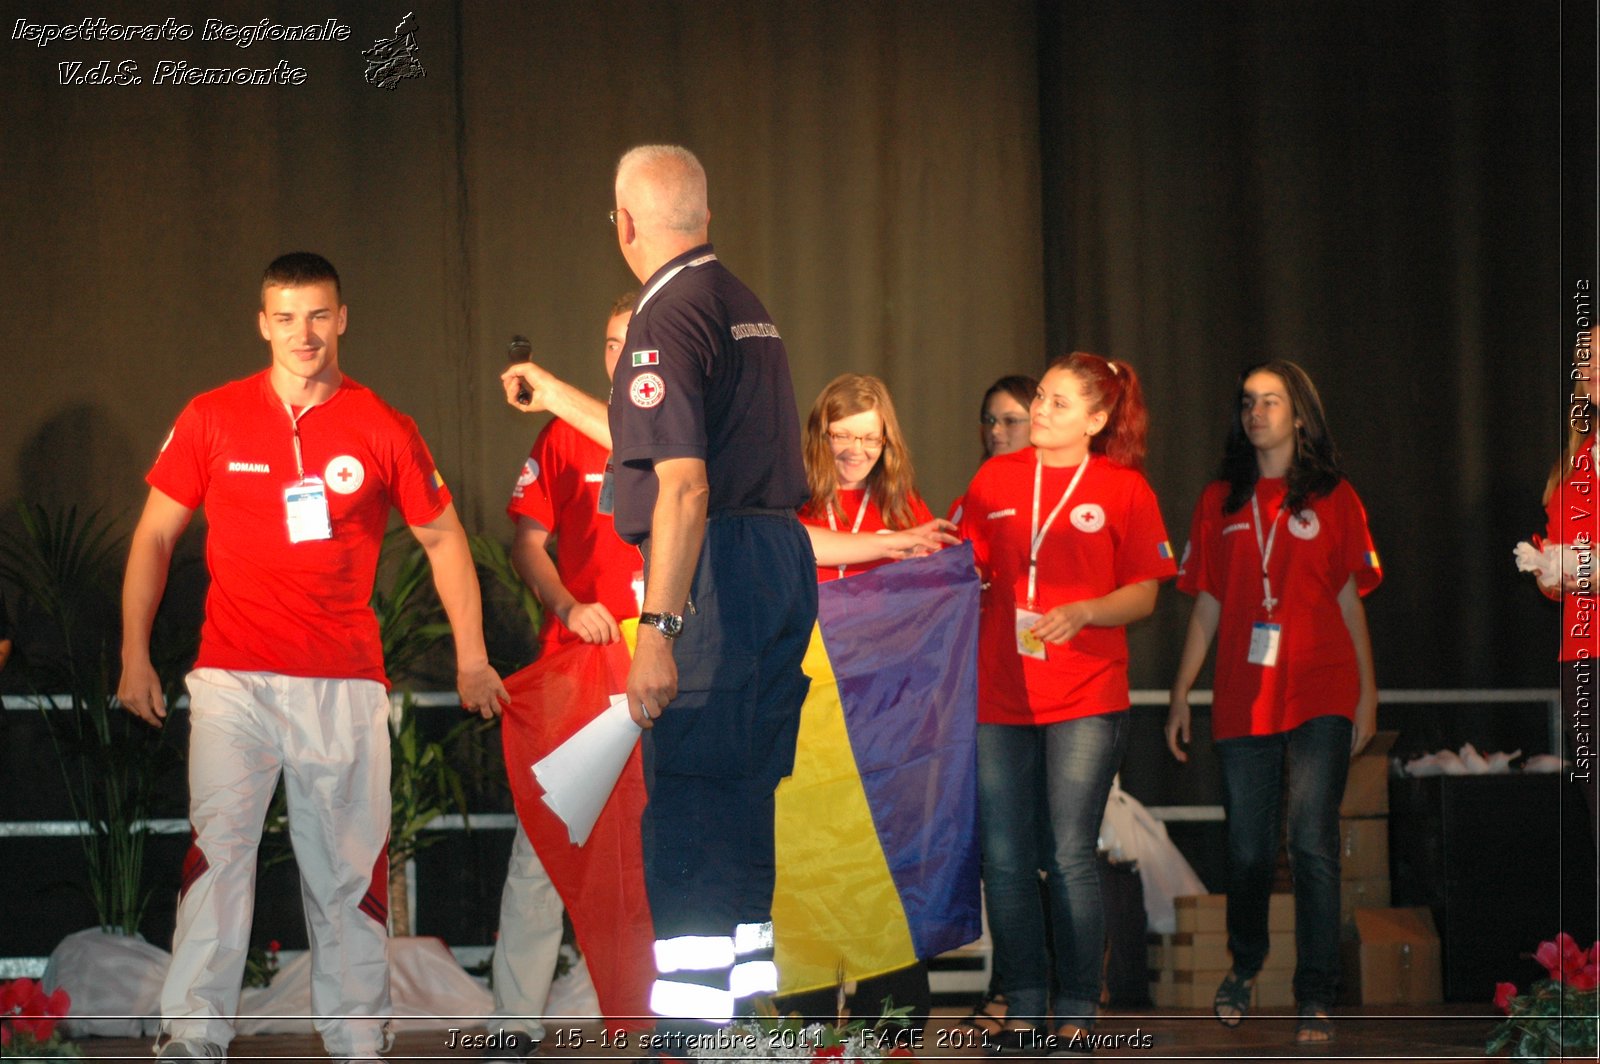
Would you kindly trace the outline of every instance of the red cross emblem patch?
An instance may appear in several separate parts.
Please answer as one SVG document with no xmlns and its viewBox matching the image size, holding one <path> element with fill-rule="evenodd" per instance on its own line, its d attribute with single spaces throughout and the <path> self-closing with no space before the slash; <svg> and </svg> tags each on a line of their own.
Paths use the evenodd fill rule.
<svg viewBox="0 0 1600 1064">
<path fill-rule="evenodd" d="M 643 373 L 634 378 L 630 386 L 630 399 L 636 407 L 647 409 L 657 406 L 665 398 L 665 387 L 663 379 L 655 373 Z"/>
<path fill-rule="evenodd" d="M 331 460 L 325 469 L 324 480 L 329 490 L 337 494 L 346 495 L 353 494 L 363 485 L 365 473 L 362 463 L 353 456 L 341 455 Z"/>
</svg>

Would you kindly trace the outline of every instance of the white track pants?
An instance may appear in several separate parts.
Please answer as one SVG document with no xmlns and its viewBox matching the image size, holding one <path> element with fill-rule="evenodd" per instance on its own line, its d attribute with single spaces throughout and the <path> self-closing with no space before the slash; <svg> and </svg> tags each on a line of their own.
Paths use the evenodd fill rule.
<svg viewBox="0 0 1600 1064">
<path fill-rule="evenodd" d="M 561 945 L 563 929 L 563 903 L 523 829 L 518 825 L 501 900 L 499 932 L 493 960 L 494 1020 L 490 1030 L 500 1027 L 522 1031 L 541 1041 L 544 1037 L 543 1020 Z"/>
<path fill-rule="evenodd" d="M 257 853 L 267 810 L 281 771 L 285 783 L 291 840 L 298 865 L 313 963 L 312 1004 L 326 1049 L 334 1057 L 375 1057 L 386 1040 L 384 1027 L 390 1011 L 387 955 L 387 843 L 391 811 L 387 696 L 381 684 L 368 680 L 315 679 L 204 668 L 189 674 L 191 732 L 188 764 L 192 845 L 184 866 L 171 963 L 161 995 L 163 1029 L 174 1038 L 227 1045 L 232 1039 L 252 921 Z"/>
</svg>

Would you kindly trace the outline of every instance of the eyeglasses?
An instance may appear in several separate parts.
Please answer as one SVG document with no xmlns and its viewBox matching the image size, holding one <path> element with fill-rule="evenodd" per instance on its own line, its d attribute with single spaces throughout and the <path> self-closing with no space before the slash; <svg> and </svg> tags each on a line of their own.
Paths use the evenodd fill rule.
<svg viewBox="0 0 1600 1064">
<path fill-rule="evenodd" d="M 850 446 L 852 442 L 859 443 L 864 449 L 873 450 L 881 448 L 885 442 L 885 437 L 878 435 L 857 435 L 846 433 L 828 432 L 827 436 L 834 446 L 842 448 Z"/>
<path fill-rule="evenodd" d="M 608 213 L 608 218 L 611 226 L 615 228 L 621 208 L 613 208 Z"/>
<path fill-rule="evenodd" d="M 1029 424 L 1030 418 L 1026 416 L 1019 416 L 1015 415 L 999 417 L 987 414 L 980 415 L 980 421 L 983 426 L 991 428 L 1001 424 L 1010 429 Z"/>
</svg>

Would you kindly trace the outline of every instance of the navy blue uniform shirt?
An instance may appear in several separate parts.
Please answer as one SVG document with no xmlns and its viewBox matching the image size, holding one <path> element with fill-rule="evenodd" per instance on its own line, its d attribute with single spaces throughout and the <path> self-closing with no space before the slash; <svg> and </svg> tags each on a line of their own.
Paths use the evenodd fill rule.
<svg viewBox="0 0 1600 1064">
<path fill-rule="evenodd" d="M 745 508 L 795 509 L 808 498 L 798 417 L 785 347 L 759 298 L 719 263 L 709 243 L 686 252 L 663 265 L 644 285 L 616 368 L 609 412 L 614 458 L 616 532 L 635 545 L 649 536 L 658 487 L 652 463 L 672 457 L 704 459 L 710 488 L 708 513 Z"/>
</svg>

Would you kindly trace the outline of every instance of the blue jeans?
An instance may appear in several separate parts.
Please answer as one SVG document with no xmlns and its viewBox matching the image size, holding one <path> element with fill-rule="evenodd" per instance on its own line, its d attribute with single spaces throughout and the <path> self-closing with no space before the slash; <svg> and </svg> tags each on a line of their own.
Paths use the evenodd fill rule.
<svg viewBox="0 0 1600 1064">
<path fill-rule="evenodd" d="M 983 881 L 997 986 L 1006 993 L 1009 1015 L 1043 1019 L 1050 979 L 1038 870 L 1046 870 L 1054 940 L 1056 990 L 1051 1010 L 1058 1024 L 1070 1021 L 1084 1027 L 1092 1025 L 1100 995 L 1105 929 L 1095 851 L 1106 802 L 1126 744 L 1128 712 L 1118 712 L 1044 725 L 978 725 L 979 798 Z"/>
<path fill-rule="evenodd" d="M 1319 716 L 1286 733 L 1223 740 L 1216 743 L 1223 778 L 1230 874 L 1227 895 L 1227 920 L 1234 970 L 1249 977 L 1260 970 L 1268 951 L 1268 907 L 1280 840 L 1280 803 L 1287 771 L 1286 815 L 1289 856 L 1294 888 L 1297 954 L 1293 988 L 1298 1003 L 1328 1005 L 1335 1000 L 1339 982 L 1340 851 L 1338 811 L 1348 771 L 1353 723 L 1342 716 Z"/>
</svg>

